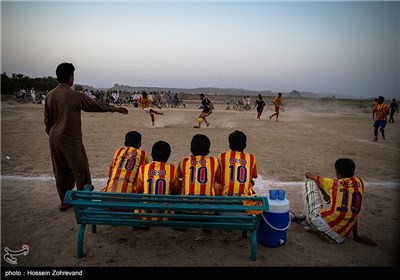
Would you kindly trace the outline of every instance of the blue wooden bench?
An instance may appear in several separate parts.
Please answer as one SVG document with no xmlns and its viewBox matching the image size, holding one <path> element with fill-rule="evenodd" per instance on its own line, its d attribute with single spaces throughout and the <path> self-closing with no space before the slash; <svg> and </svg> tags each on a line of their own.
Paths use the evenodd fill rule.
<svg viewBox="0 0 400 280">
<path fill-rule="evenodd" d="M 109 193 L 93 191 L 93 186 L 87 184 L 84 190 L 80 191 L 76 190 L 68 191 L 63 202 L 73 205 L 77 223 L 80 224 L 77 242 L 77 258 L 83 257 L 83 240 L 86 225 L 91 225 L 93 234 L 96 232 L 96 225 L 128 226 L 141 227 L 199 228 L 210 229 L 229 229 L 240 230 L 244 233 L 250 230 L 251 242 L 251 259 L 256 261 L 257 249 L 257 232 L 261 215 L 249 215 L 245 210 L 255 210 L 268 211 L 268 201 L 266 197 L 201 196 L 157 195 L 114 193 Z M 262 205 L 243 206 L 243 200 L 261 201 Z M 160 210 L 160 211 L 148 213 L 144 211 L 137 213 L 134 209 L 153 210 Z M 143 219 L 143 217 L 160 219 L 156 221 Z M 202 214 L 204 212 L 214 212 L 214 215 Z M 163 213 L 167 210 L 173 211 L 176 213 Z M 186 212 L 196 211 L 196 214 Z"/>
</svg>

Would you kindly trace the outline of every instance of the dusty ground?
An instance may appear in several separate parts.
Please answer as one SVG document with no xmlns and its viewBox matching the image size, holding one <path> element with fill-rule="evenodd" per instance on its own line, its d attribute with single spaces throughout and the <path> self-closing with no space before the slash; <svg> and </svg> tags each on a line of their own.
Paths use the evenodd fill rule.
<svg viewBox="0 0 400 280">
<path fill-rule="evenodd" d="M 129 114 L 125 116 L 114 113 L 83 113 L 83 134 L 95 187 L 98 191 L 106 181 L 108 168 L 115 149 L 122 146 L 125 133 L 130 130 L 136 130 L 143 134 L 142 148 L 150 153 L 152 144 L 160 139 L 170 143 L 172 147 L 171 163 L 177 164 L 181 158 L 190 154 L 189 148 L 191 137 L 197 133 L 205 133 L 211 140 L 211 156 L 228 149 L 228 136 L 235 128 L 244 131 L 248 137 L 247 151 L 256 154 L 259 178 L 256 183 L 256 189 L 260 195 L 267 193 L 269 189 L 280 188 L 285 190 L 292 212 L 303 212 L 301 190 L 305 171 L 312 171 L 328 177 L 335 177 L 333 164 L 338 157 L 351 157 L 357 165 L 356 174 L 365 180 L 366 189 L 359 221 L 359 234 L 370 238 L 378 243 L 378 247 L 370 247 L 354 241 L 351 236 L 342 245 L 332 245 L 303 230 L 295 223 L 288 228 L 286 245 L 278 248 L 269 248 L 259 244 L 257 261 L 250 261 L 250 240 L 241 239 L 238 231 L 212 231 L 209 235 L 200 230 L 175 231 L 167 228 L 153 228 L 149 231 L 140 231 L 125 227 L 98 226 L 98 233 L 93 234 L 87 229 L 84 242 L 84 251 L 88 256 L 82 259 L 75 258 L 78 226 L 71 208 L 65 212 L 58 212 L 59 203 L 53 177 L 47 138 L 43 122 L 43 106 L 38 104 L 19 104 L 11 99 L 3 99 L 1 105 L 1 225 L 2 253 L 6 247 L 17 251 L 26 243 L 29 247 L 29 255 L 18 257 L 17 267 L 31 266 L 38 267 L 69 266 L 76 267 L 168 267 L 172 266 L 187 267 L 201 266 L 236 267 L 310 267 L 369 266 L 386 267 L 399 265 L 399 197 L 400 119 L 399 114 L 395 115 L 395 124 L 387 124 L 386 141 L 372 142 L 373 132 L 369 102 L 332 100 L 324 102 L 312 100 L 283 100 L 285 105 L 278 122 L 267 119 L 274 109 L 270 104 L 265 108 L 261 121 L 256 120 L 256 110 L 242 111 L 225 110 L 225 102 L 215 102 L 216 109 L 209 118 L 210 128 L 193 129 L 200 112 L 197 99 L 188 102 L 187 108 L 163 109 L 165 116 L 156 116 L 156 127 L 151 127 L 150 117 L 137 108 L 129 107 Z M 3 260 L 1 266 L 11 266 Z"/>
</svg>

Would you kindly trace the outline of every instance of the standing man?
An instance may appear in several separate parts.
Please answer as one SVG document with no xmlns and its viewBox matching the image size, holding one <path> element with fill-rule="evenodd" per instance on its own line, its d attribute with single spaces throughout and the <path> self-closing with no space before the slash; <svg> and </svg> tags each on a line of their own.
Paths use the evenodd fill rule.
<svg viewBox="0 0 400 280">
<path fill-rule="evenodd" d="M 200 96 L 201 102 L 201 106 L 203 110 L 198 119 L 199 124 L 197 125 L 199 126 L 194 126 L 194 128 L 199 128 L 201 127 L 201 123 L 204 121 L 206 125 L 206 127 L 208 127 L 210 123 L 205 118 L 211 114 L 214 107 L 210 100 L 207 98 L 205 96 L 202 92 L 199 96 Z"/>
<path fill-rule="evenodd" d="M 35 89 L 33 86 L 30 91 L 32 100 L 32 103 L 36 103 L 36 98 Z"/>
<path fill-rule="evenodd" d="M 91 184 L 91 177 L 88 160 L 82 138 L 81 119 L 81 111 L 90 112 L 117 112 L 125 115 L 129 112 L 126 108 L 113 106 L 104 104 L 93 99 L 80 92 L 75 92 L 71 88 L 74 82 L 74 74 L 75 68 L 72 63 L 60 63 L 56 70 L 57 79 L 59 84 L 47 94 L 45 103 L 44 116 L 45 129 L 49 137 L 49 144 L 54 175 L 57 189 L 61 203 L 59 210 L 64 211 L 72 206 L 63 202 L 66 191 L 74 189 L 75 183 L 78 190 L 82 190 L 85 184 Z"/>
<path fill-rule="evenodd" d="M 384 130 L 387 123 L 387 116 L 389 113 L 389 108 L 387 104 L 383 103 L 384 101 L 384 97 L 379 95 L 378 100 L 378 105 L 376 106 L 375 113 L 375 120 L 373 125 L 374 129 L 374 137 L 373 141 L 378 141 L 378 128 L 380 131 L 382 136 L 382 140 L 385 140 L 385 132 Z"/>
<path fill-rule="evenodd" d="M 395 112 L 398 112 L 399 114 L 399 107 L 397 103 L 396 104 L 396 99 L 393 98 L 391 103 L 390 106 L 390 114 L 389 123 L 394 123 L 394 116 Z"/>
<path fill-rule="evenodd" d="M 279 91 L 278 96 L 275 97 L 272 102 L 273 102 L 275 111 L 275 113 L 270 116 L 269 117 L 270 121 L 273 116 L 276 116 L 276 121 L 278 121 L 279 114 L 280 110 L 280 106 L 282 106 L 282 99 L 281 101 L 282 93 L 280 92 Z"/>
</svg>

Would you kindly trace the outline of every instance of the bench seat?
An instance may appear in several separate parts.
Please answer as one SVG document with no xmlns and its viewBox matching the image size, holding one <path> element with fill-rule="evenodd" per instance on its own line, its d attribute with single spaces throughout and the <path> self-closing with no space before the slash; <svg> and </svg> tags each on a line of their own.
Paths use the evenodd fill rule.
<svg viewBox="0 0 400 280">
<path fill-rule="evenodd" d="M 250 231 L 251 241 L 251 259 L 256 261 L 257 247 L 257 232 L 261 215 L 247 214 L 247 210 L 268 211 L 268 201 L 266 197 L 244 197 L 222 196 L 193 196 L 171 195 L 134 194 L 120 193 L 110 193 L 93 191 L 93 186 L 87 184 L 82 191 L 74 190 L 68 191 L 63 202 L 73 205 L 76 220 L 79 226 L 77 245 L 77 258 L 83 257 L 83 239 L 86 225 L 91 225 L 93 234 L 97 230 L 96 225 L 147 227 L 195 228 L 214 229 L 225 229 L 240 230 L 244 232 Z M 260 201 L 261 205 L 243 205 L 244 200 Z"/>
</svg>

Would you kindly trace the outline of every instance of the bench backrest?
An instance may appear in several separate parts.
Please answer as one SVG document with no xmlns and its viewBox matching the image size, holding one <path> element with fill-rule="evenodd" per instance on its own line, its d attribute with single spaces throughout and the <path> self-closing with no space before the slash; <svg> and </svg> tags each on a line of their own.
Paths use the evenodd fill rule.
<svg viewBox="0 0 400 280">
<path fill-rule="evenodd" d="M 268 201 L 266 197 L 201 196 L 162 195 L 142 194 L 111 193 L 92 191 L 81 191 L 73 190 L 67 192 L 64 202 L 73 205 L 78 224 L 101 224 L 143 226 L 191 227 L 214 228 L 227 228 L 238 229 L 257 230 L 260 219 L 260 215 L 250 215 L 245 211 L 255 210 L 264 211 L 268 211 Z M 243 205 L 244 200 L 250 201 L 259 202 L 260 205 Z M 206 214 L 211 212 L 215 215 Z"/>
</svg>

